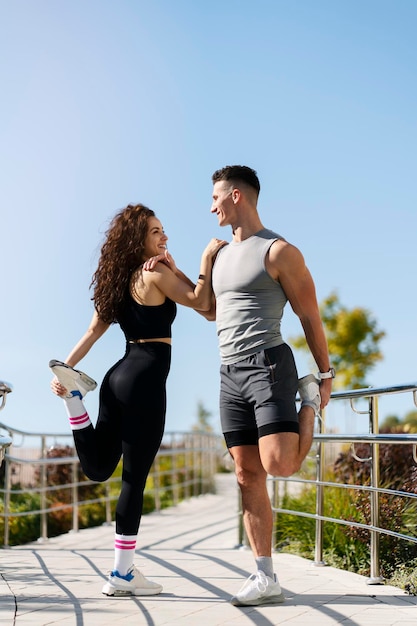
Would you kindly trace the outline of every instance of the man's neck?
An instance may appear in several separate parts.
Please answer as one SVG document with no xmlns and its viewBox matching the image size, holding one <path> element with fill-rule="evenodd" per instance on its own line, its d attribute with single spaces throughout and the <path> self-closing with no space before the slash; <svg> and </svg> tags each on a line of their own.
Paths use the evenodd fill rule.
<svg viewBox="0 0 417 626">
<path fill-rule="evenodd" d="M 247 220 L 243 223 L 232 225 L 233 241 L 236 242 L 240 242 L 245 240 L 252 236 L 264 228 L 262 223 L 259 218 Z"/>
</svg>

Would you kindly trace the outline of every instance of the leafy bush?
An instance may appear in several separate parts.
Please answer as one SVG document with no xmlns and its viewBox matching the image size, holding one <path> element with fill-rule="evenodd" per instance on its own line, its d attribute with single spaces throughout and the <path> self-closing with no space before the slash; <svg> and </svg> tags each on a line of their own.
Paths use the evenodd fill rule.
<svg viewBox="0 0 417 626">
<path fill-rule="evenodd" d="M 197 495 L 213 490 L 214 477 L 203 476 L 200 466 L 193 467 L 188 454 L 174 455 L 168 447 L 166 453 L 159 456 L 157 462 L 161 473 L 158 486 L 159 503 L 162 509 L 193 495 Z M 47 507 L 52 509 L 47 515 L 47 533 L 50 538 L 66 532 L 73 528 L 73 510 L 71 506 L 72 499 L 73 463 L 55 464 L 52 459 L 75 456 L 75 450 L 70 446 L 55 446 L 48 451 L 47 455 L 52 461 L 46 467 L 47 483 L 48 487 L 58 487 L 47 492 Z M 90 483 L 78 465 L 76 481 L 83 483 L 78 487 L 79 508 L 78 513 L 78 528 L 85 528 L 99 525 L 106 521 L 106 506 L 103 500 L 108 489 L 111 500 L 110 506 L 113 520 L 120 490 L 120 480 L 122 472 L 122 461 L 115 470 L 109 484 Z M 35 540 L 40 537 L 40 513 L 18 518 L 10 518 L 10 527 L 9 544 L 16 545 Z M 40 510 L 40 494 L 32 495 L 27 492 L 20 494 L 14 492 L 23 488 L 19 485 L 14 485 L 14 491 L 11 492 L 10 511 L 25 511 Z M 151 471 L 147 481 L 144 494 L 143 515 L 156 509 L 154 478 Z M 0 546 L 4 531 L 4 516 L 1 516 L 3 504 L 0 499 Z M 37 488 L 40 484 L 41 475 L 39 467 L 34 474 L 34 481 Z M 99 500 L 99 502 L 82 505 L 85 500 Z M 197 486 L 189 486 L 190 481 L 198 479 Z"/>
<path fill-rule="evenodd" d="M 412 445 L 381 444 L 379 448 L 380 482 L 381 486 L 414 494 L 417 493 L 417 469 L 413 459 Z M 386 494 L 379 494 L 379 526 L 394 532 L 416 536 L 415 525 L 417 506 L 415 499 Z M 345 483 L 369 485 L 371 468 L 370 451 L 370 445 L 364 443 L 355 445 L 356 456 L 367 460 L 361 462 L 356 459 L 350 450 L 339 455 L 334 468 L 336 478 Z M 403 564 L 417 558 L 417 544 L 388 535 L 381 534 L 379 550 L 381 575 L 387 578 L 393 575 L 396 569 Z M 371 512 L 369 492 L 356 490 L 353 500 L 354 509 L 360 513 L 360 522 L 367 524 L 371 524 Z M 370 534 L 368 530 L 352 527 L 345 527 L 344 533 L 357 543 L 368 545 L 370 540 Z M 396 433 L 403 432 L 400 427 L 384 428 L 385 433 Z M 348 514 L 347 520 L 354 520 Z"/>
<path fill-rule="evenodd" d="M 367 546 L 357 545 L 355 541 L 346 535 L 342 526 L 335 523 L 325 522 L 323 526 L 323 548 L 324 560 L 329 564 L 351 571 L 364 573 L 368 566 L 369 556 L 369 550 Z M 275 532 L 276 541 L 275 548 L 279 551 L 295 553 L 309 559 L 314 559 L 315 553 L 315 519 L 287 514 L 278 514 Z M 329 487 L 326 491 L 323 515 L 341 520 L 352 505 L 352 492 Z M 280 505 L 281 508 L 314 514 L 316 505 L 316 488 L 306 486 L 299 495 L 285 495 Z M 356 514 L 359 518 L 360 511 Z"/>
<path fill-rule="evenodd" d="M 405 589 L 410 595 L 417 596 L 417 559 L 414 559 L 406 563 L 401 563 L 393 573 L 389 581 L 391 585 Z"/>
<path fill-rule="evenodd" d="M 36 540 L 40 535 L 40 513 L 19 517 L 8 517 L 9 541 L 9 545 L 19 545 Z M 26 511 L 39 510 L 40 506 L 40 498 L 38 494 L 29 494 L 19 494 L 14 497 L 10 504 L 10 514 L 17 513 Z M 3 539 L 5 528 L 4 507 L 4 502 L 0 499 L 0 546 L 4 545 Z"/>
<path fill-rule="evenodd" d="M 367 576 L 370 574 L 370 556 L 369 551 L 370 531 L 349 524 L 340 525 L 326 521 L 323 526 L 323 556 L 328 564 Z M 381 534 L 379 548 L 380 572 L 383 577 L 412 593 L 417 593 L 417 544 L 394 536 Z M 381 444 L 379 448 L 380 456 L 380 484 L 385 487 L 415 494 L 417 490 L 417 470 L 413 458 L 411 445 Z M 365 490 L 339 488 L 325 488 L 324 516 L 364 524 L 371 524 L 370 494 Z M 314 558 L 315 520 L 286 514 L 279 515 L 276 528 L 277 549 L 295 552 L 307 558 Z M 417 510 L 416 499 L 388 494 L 379 494 L 379 526 L 391 531 L 416 537 L 415 521 Z M 366 486 L 370 484 L 371 460 L 357 461 L 350 449 L 340 454 L 334 465 L 333 474 L 327 477 L 328 481 Z M 280 508 L 315 513 L 316 487 L 305 487 L 299 496 L 283 496 Z M 370 459 L 370 444 L 356 444 L 355 449 L 356 457 Z M 399 432 L 398 428 L 388 429 L 384 432 Z"/>
<path fill-rule="evenodd" d="M 395 444 L 379 444 L 379 459 L 381 484 L 389 485 L 393 489 L 402 489 L 417 493 L 417 468 L 413 459 L 412 444 L 401 445 Z M 367 460 L 359 461 L 353 456 L 351 449 L 340 454 L 334 465 L 334 473 L 337 479 L 341 482 L 355 484 L 369 484 L 371 467 L 370 454 L 370 444 L 358 442 L 355 446 L 355 453 L 358 458 Z M 381 429 L 381 433 L 398 434 L 405 431 L 396 428 Z"/>
<path fill-rule="evenodd" d="M 47 486 L 62 486 L 62 489 L 58 489 L 51 492 L 51 499 L 53 502 L 70 503 L 72 499 L 71 488 L 68 487 L 74 480 L 81 483 L 89 483 L 78 487 L 78 496 L 80 501 L 94 499 L 100 499 L 105 493 L 104 485 L 97 483 L 90 484 L 89 480 L 82 471 L 81 467 L 77 462 L 77 475 L 73 478 L 73 467 L 71 463 L 59 464 L 52 463 L 46 466 L 47 482 Z M 75 450 L 70 446 L 55 446 L 47 451 L 47 458 L 54 459 L 75 456 Z M 40 469 L 38 468 L 35 473 L 37 484 L 40 484 Z"/>
</svg>

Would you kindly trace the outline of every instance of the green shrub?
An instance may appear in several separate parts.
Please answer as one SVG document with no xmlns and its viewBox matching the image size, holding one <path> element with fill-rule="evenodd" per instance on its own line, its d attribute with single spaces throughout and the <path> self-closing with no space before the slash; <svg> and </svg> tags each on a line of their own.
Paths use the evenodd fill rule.
<svg viewBox="0 0 417 626">
<path fill-rule="evenodd" d="M 411 595 L 416 596 L 417 594 L 417 559 L 414 559 L 406 563 L 399 564 L 389 580 L 389 584 L 403 589 Z"/>
<path fill-rule="evenodd" d="M 417 493 L 417 469 L 414 463 L 412 445 L 382 444 L 379 447 L 380 486 L 411 493 Z M 379 527 L 395 532 L 416 536 L 415 525 L 417 506 L 415 499 L 386 494 L 379 494 Z M 365 443 L 355 445 L 355 456 L 367 460 L 359 461 L 353 455 L 351 449 L 340 454 L 335 463 L 334 471 L 337 480 L 347 483 L 369 485 L 371 472 L 370 445 Z M 402 564 L 412 562 L 417 556 L 417 544 L 397 537 L 381 534 L 380 539 L 379 551 L 381 576 L 389 579 Z M 356 521 L 359 512 L 361 523 L 371 524 L 370 497 L 368 491 L 355 491 L 353 502 L 354 516 L 348 515 L 347 519 Z M 347 526 L 344 531 L 349 538 L 355 541 L 355 545 L 369 545 L 370 535 L 369 530 Z M 399 427 L 381 428 L 381 432 L 396 434 L 405 432 L 404 428 Z"/>
<path fill-rule="evenodd" d="M 328 564 L 364 575 L 370 576 L 370 531 L 348 523 L 371 524 L 370 493 L 365 490 L 333 487 L 325 487 L 323 516 L 348 521 L 343 525 L 325 521 L 323 525 L 323 558 Z M 417 589 L 417 544 L 394 536 L 381 534 L 379 540 L 380 574 L 394 584 L 415 593 Z M 380 448 L 380 485 L 414 494 L 417 490 L 417 469 L 413 461 L 411 445 L 382 444 Z M 276 549 L 293 552 L 310 559 L 314 558 L 315 530 L 315 520 L 287 514 L 278 514 L 276 528 Z M 416 537 L 415 521 L 417 513 L 416 499 L 387 494 L 379 494 L 379 526 L 387 530 Z M 326 481 L 369 486 L 371 465 L 369 460 L 362 462 L 357 460 L 349 450 L 340 454 L 330 475 L 326 477 Z M 316 486 L 305 486 L 299 495 L 284 495 L 278 506 L 285 509 L 315 513 L 316 501 Z M 356 444 L 355 455 L 366 460 L 370 455 L 369 444 Z"/>
<path fill-rule="evenodd" d="M 160 455 L 157 460 L 162 475 L 159 479 L 158 491 L 161 508 L 169 507 L 187 497 L 213 490 L 213 477 L 200 477 L 197 488 L 184 485 L 202 473 L 199 467 L 190 467 L 190 454 L 172 456 L 168 447 L 165 454 Z M 46 466 L 47 486 L 59 488 L 49 492 L 47 506 L 52 509 L 47 515 L 47 533 L 50 538 L 66 532 L 73 528 L 73 506 L 61 507 L 71 504 L 72 490 L 68 485 L 73 481 L 73 468 L 72 463 L 57 465 L 52 462 Z M 97 483 L 91 484 L 78 466 L 77 471 L 77 480 L 82 483 L 78 488 L 79 505 L 78 514 L 78 525 L 80 529 L 99 525 L 106 521 L 106 506 L 104 502 L 82 505 L 82 500 L 103 500 L 108 489 L 111 500 L 110 504 L 112 519 L 115 519 L 115 511 L 120 490 L 120 480 L 111 481 L 108 486 Z M 10 545 L 18 545 L 38 539 L 40 535 L 40 514 L 37 513 L 29 516 L 9 518 L 10 533 L 9 538 Z M 18 494 L 12 492 L 10 506 L 12 512 L 40 510 L 40 496 L 27 493 Z M 152 471 L 147 480 L 144 495 L 143 514 L 155 511 L 155 486 Z M 75 452 L 71 446 L 55 446 L 48 451 L 48 457 L 52 459 L 74 456 Z M 0 545 L 3 545 L 4 527 L 3 504 L 0 499 Z M 112 478 L 120 479 L 122 474 L 122 462 L 120 462 L 114 472 Z M 35 472 L 35 485 L 40 486 L 40 472 L 38 468 Z M 21 489 L 20 485 L 14 485 L 15 490 Z M 176 469 L 174 473 L 170 473 L 172 469 Z"/>
<path fill-rule="evenodd" d="M 40 514 L 33 514 L 20 517 L 8 517 L 9 539 L 9 545 L 19 545 L 33 541 L 39 538 L 40 534 Z M 38 494 L 19 494 L 11 501 L 9 512 L 12 514 L 26 511 L 39 510 L 40 506 L 40 498 Z M 4 545 L 5 520 L 4 515 L 4 502 L 0 499 L 0 546 Z"/>
<path fill-rule="evenodd" d="M 369 556 L 369 551 L 367 547 L 357 544 L 345 534 L 343 526 L 330 522 L 325 522 L 323 526 L 323 554 L 327 563 L 351 571 L 362 571 L 368 566 Z M 276 543 L 275 548 L 280 551 L 296 553 L 305 558 L 314 559 L 315 551 L 315 531 L 316 523 L 314 519 L 301 516 L 286 514 L 278 514 L 275 532 Z M 352 490 L 347 491 L 334 488 L 327 488 L 324 503 L 323 516 L 339 519 L 343 518 L 349 509 L 353 514 L 352 499 Z M 280 504 L 281 508 L 314 514 L 316 507 L 316 487 L 305 486 L 298 496 L 285 495 Z M 360 517 L 360 512 L 356 511 L 357 521 Z"/>
</svg>

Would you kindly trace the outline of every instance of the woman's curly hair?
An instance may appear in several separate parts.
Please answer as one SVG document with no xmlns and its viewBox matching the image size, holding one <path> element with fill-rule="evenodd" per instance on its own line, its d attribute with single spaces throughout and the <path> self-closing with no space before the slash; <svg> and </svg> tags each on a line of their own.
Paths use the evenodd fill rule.
<svg viewBox="0 0 417 626">
<path fill-rule="evenodd" d="M 94 289 L 92 299 L 100 319 L 110 324 L 115 323 L 122 304 L 127 296 L 132 275 L 135 271 L 144 261 L 143 255 L 146 236 L 148 229 L 148 218 L 156 216 L 154 212 L 142 204 L 130 205 L 123 209 L 112 219 L 106 234 L 106 239 L 101 249 L 101 253 L 97 269 L 93 275 L 90 287 Z"/>
</svg>

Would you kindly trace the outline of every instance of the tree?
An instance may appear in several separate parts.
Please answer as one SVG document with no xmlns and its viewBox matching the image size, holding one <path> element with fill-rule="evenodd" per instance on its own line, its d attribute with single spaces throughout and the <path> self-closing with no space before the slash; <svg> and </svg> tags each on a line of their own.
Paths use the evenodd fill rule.
<svg viewBox="0 0 417 626">
<path fill-rule="evenodd" d="M 191 427 L 193 431 L 213 432 L 213 427 L 209 424 L 209 419 L 212 415 L 212 413 L 206 409 L 201 401 L 198 401 L 197 408 L 197 423 Z"/>
<path fill-rule="evenodd" d="M 388 414 L 385 418 L 382 424 L 381 423 L 381 428 L 388 429 L 390 428 L 393 429 L 399 426 L 400 426 L 401 422 L 397 415 L 392 414 Z"/>
<path fill-rule="evenodd" d="M 380 428 L 381 432 L 386 429 L 390 428 L 395 429 L 395 432 L 413 433 L 417 432 L 417 410 L 411 410 L 401 419 L 395 415 L 388 415 L 382 423 Z"/>
<path fill-rule="evenodd" d="M 377 362 L 384 358 L 379 348 L 379 343 L 385 336 L 385 332 L 377 328 L 377 323 L 370 311 L 359 307 L 348 309 L 340 303 L 337 293 L 333 291 L 320 305 L 320 311 L 327 338 L 332 364 L 338 373 L 335 382 L 335 388 L 359 388 L 367 386 L 365 381 L 367 373 L 375 366 Z M 304 335 L 290 339 L 295 348 L 309 350 Z"/>
<path fill-rule="evenodd" d="M 417 411 L 415 410 L 411 410 L 405 415 L 404 419 L 404 423 L 409 426 L 410 430 L 411 430 L 416 433 L 417 427 Z"/>
</svg>

